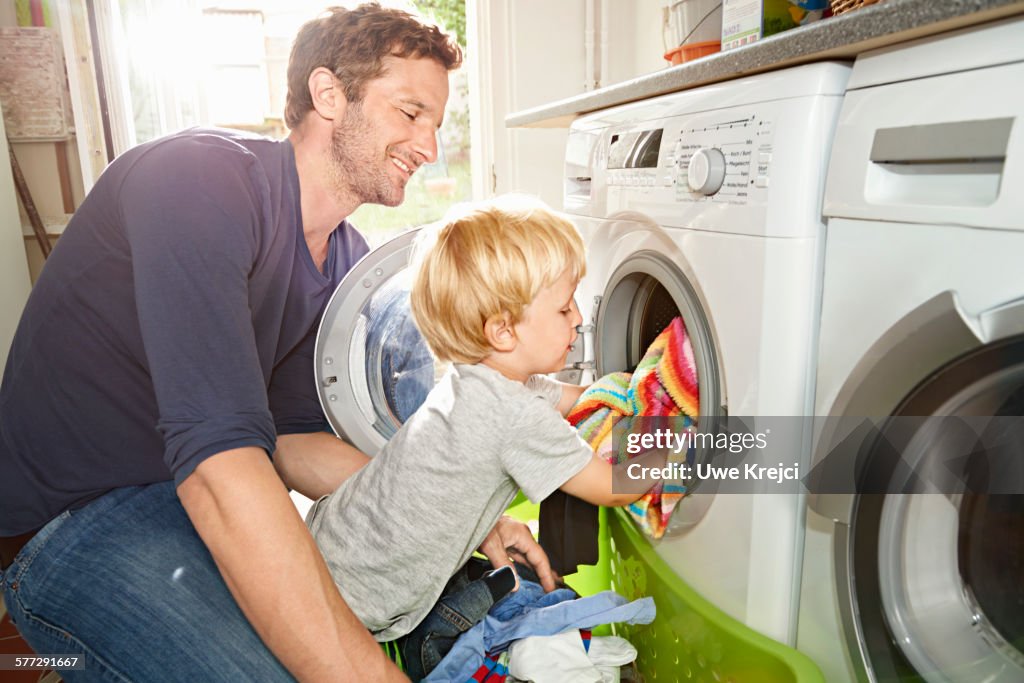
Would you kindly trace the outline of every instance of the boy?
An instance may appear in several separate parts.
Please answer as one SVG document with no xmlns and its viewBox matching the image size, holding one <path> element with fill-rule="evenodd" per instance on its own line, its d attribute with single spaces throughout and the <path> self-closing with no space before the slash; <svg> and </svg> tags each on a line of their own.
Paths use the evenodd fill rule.
<svg viewBox="0 0 1024 683">
<path fill-rule="evenodd" d="M 517 196 L 479 205 L 424 231 L 411 266 L 416 269 L 410 300 L 415 321 L 435 357 L 453 364 L 425 401 L 374 459 L 313 508 L 307 521 L 345 600 L 380 642 L 406 635 L 424 619 L 452 576 L 465 564 L 520 488 L 535 503 L 558 489 L 598 505 L 623 506 L 640 497 L 612 493 L 612 466 L 598 458 L 563 418 L 583 390 L 542 376 L 562 369 L 582 319 L 574 301 L 574 291 L 585 270 L 584 244 L 572 224 L 538 203 Z M 403 645 L 407 669 L 414 679 L 438 662 L 439 653 L 411 652 Z M 461 616 L 477 621 L 508 589 L 498 577 L 489 577 L 490 597 L 479 614 Z"/>
</svg>

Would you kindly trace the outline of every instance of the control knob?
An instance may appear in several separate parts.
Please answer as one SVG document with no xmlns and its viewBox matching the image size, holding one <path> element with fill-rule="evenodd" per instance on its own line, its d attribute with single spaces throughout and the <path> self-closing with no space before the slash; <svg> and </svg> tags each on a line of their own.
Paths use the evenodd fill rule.
<svg viewBox="0 0 1024 683">
<path fill-rule="evenodd" d="M 688 168 L 688 183 L 692 191 L 705 195 L 713 195 L 720 189 L 724 181 L 726 162 L 723 152 L 716 148 L 701 148 L 691 156 Z"/>
</svg>

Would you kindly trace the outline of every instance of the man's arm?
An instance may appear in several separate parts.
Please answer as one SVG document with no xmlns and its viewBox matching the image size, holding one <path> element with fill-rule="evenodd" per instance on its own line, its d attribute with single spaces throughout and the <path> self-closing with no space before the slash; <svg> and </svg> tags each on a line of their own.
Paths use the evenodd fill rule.
<svg viewBox="0 0 1024 683">
<path fill-rule="evenodd" d="M 274 466 L 286 486 L 313 500 L 333 492 L 345 480 L 369 461 L 369 457 L 335 436 L 325 432 L 282 435 L 277 437 L 277 448 L 273 457 Z"/>
<path fill-rule="evenodd" d="M 407 681 L 343 601 L 314 542 L 300 518 L 273 466 L 260 448 L 248 447 L 224 451 L 205 460 L 178 486 L 177 493 L 199 535 L 206 544 L 237 603 L 265 644 L 299 681 Z"/>
</svg>

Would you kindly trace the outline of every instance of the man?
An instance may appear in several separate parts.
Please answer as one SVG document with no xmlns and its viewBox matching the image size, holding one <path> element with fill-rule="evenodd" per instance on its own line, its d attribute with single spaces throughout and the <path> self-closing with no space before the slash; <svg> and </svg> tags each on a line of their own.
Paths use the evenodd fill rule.
<svg viewBox="0 0 1024 683">
<path fill-rule="evenodd" d="M 312 355 L 317 326 L 328 298 L 343 275 L 368 249 L 364 240 L 344 219 L 363 202 L 399 205 L 411 174 L 436 157 L 435 136 L 447 101 L 447 72 L 460 66 L 461 52 L 447 37 L 404 13 L 370 4 L 351 10 L 335 8 L 301 28 L 288 65 L 287 141 L 274 141 L 229 131 L 192 130 L 139 146 L 112 162 L 75 215 L 32 292 L 12 347 L 0 392 L 0 548 L 5 603 L 23 636 L 37 652 L 82 654 L 86 669 L 65 672 L 68 680 L 246 680 L 405 680 L 345 605 L 287 493 L 286 485 L 314 498 L 331 491 L 365 462 L 367 457 L 327 433 L 313 384 Z M 553 588 L 548 562 L 523 526 L 502 521 L 482 547 L 498 566 L 511 556 L 532 562 Z"/>
</svg>

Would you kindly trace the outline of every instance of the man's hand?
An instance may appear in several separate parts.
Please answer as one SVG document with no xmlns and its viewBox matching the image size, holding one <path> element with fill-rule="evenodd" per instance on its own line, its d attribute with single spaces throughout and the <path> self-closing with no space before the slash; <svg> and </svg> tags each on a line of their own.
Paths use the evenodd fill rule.
<svg viewBox="0 0 1024 683">
<path fill-rule="evenodd" d="M 559 578 L 552 569 L 547 555 L 535 539 L 526 525 L 508 516 L 502 516 L 478 550 L 487 557 L 495 569 L 513 564 L 513 561 L 522 563 L 531 567 L 537 575 L 544 590 L 551 593 L 556 587 L 556 582 Z"/>
</svg>

